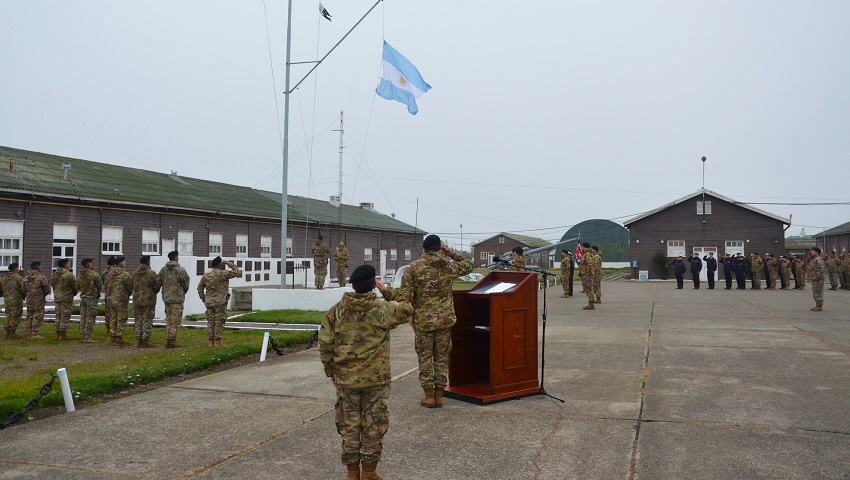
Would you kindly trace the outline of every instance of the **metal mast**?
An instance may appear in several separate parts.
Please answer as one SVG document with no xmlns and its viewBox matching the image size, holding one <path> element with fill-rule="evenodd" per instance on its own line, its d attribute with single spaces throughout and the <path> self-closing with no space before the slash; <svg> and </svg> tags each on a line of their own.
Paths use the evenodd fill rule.
<svg viewBox="0 0 850 480">
<path fill-rule="evenodd" d="M 338 184 L 338 228 L 338 240 L 342 240 L 341 227 L 342 190 L 343 164 L 343 152 L 344 146 L 343 142 L 344 128 L 344 111 L 340 111 L 340 118 L 339 129 L 334 131 L 339 131 L 339 161 Z"/>
</svg>

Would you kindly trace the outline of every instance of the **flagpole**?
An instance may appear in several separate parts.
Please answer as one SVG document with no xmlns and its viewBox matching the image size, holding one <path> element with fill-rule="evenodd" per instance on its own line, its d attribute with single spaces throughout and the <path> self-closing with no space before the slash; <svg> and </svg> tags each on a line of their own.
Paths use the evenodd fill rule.
<svg viewBox="0 0 850 480">
<path fill-rule="evenodd" d="M 288 190 L 289 124 L 290 96 L 291 60 L 291 34 L 292 0 L 288 0 L 287 29 L 287 42 L 286 53 L 284 105 L 283 151 L 282 168 L 282 180 L 281 243 L 281 280 L 280 285 L 282 289 L 286 287 L 286 250 L 287 236 Z"/>
</svg>

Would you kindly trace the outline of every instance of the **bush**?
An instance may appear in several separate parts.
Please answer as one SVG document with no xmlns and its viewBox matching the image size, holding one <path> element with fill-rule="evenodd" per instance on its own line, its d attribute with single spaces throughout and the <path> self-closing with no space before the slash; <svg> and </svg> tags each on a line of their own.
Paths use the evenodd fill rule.
<svg viewBox="0 0 850 480">
<path fill-rule="evenodd" d="M 656 271 L 660 274 L 662 280 L 668 279 L 672 270 L 672 266 L 664 252 L 658 251 L 652 256 L 651 263 Z"/>
</svg>

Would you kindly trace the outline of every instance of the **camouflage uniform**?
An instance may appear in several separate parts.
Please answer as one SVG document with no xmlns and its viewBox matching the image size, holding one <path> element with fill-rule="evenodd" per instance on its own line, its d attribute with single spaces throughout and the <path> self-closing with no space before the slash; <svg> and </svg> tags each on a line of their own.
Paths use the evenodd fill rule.
<svg viewBox="0 0 850 480">
<path fill-rule="evenodd" d="M 92 270 L 82 269 L 77 276 L 77 283 L 80 293 L 80 333 L 83 340 L 90 339 L 91 334 L 96 321 L 98 310 L 98 305 L 103 287 L 102 277 Z"/>
<path fill-rule="evenodd" d="M 105 318 L 109 323 L 109 332 L 111 336 L 116 337 L 123 338 L 125 332 L 128 315 L 129 298 L 133 290 L 133 283 L 130 274 L 122 267 L 118 266 L 114 266 L 110 269 L 104 284 L 106 293 L 108 314 L 111 310 L 112 317 Z"/>
<path fill-rule="evenodd" d="M 159 272 L 158 277 L 161 288 L 163 300 L 165 304 L 166 322 L 166 339 L 173 341 L 175 340 L 182 323 L 185 295 L 189 288 L 189 276 L 185 269 L 175 261 L 169 261 Z"/>
<path fill-rule="evenodd" d="M 109 301 L 109 293 L 104 289 L 104 295 L 105 317 L 105 325 L 108 337 L 114 335 L 110 331 L 110 319 L 114 317 L 113 309 Z M 101 275 L 101 279 L 105 287 L 106 280 L 110 272 L 115 268 L 114 265 L 109 265 L 104 271 Z"/>
<path fill-rule="evenodd" d="M 140 344 L 144 344 L 148 342 L 151 336 L 153 326 L 152 324 L 157 300 L 156 296 L 161 287 L 160 281 L 158 276 L 147 264 L 141 264 L 132 276 L 134 313 L 134 333 Z"/>
<path fill-rule="evenodd" d="M 334 260 L 336 263 L 336 270 L 339 286 L 344 287 L 346 284 L 346 270 L 348 265 L 349 255 L 349 250 L 345 247 L 337 248 L 333 255 Z"/>
<path fill-rule="evenodd" d="M 843 271 L 844 277 L 844 283 L 842 288 L 850 290 L 850 252 L 846 252 L 843 257 L 844 257 L 842 264 Z"/>
<path fill-rule="evenodd" d="M 838 274 L 840 267 L 840 259 L 836 256 L 830 254 L 826 261 L 826 267 L 829 275 L 830 287 L 831 290 L 837 290 L 838 284 L 839 286 Z"/>
<path fill-rule="evenodd" d="M 593 256 L 593 260 L 594 260 L 592 265 L 593 269 L 593 292 L 596 299 L 596 303 L 601 303 L 601 288 L 602 266 L 602 253 L 594 250 Z"/>
<path fill-rule="evenodd" d="M 335 418 L 338 432 L 342 438 L 342 452 L 341 459 L 343 464 L 376 463 L 381 460 L 382 440 L 388 428 L 389 417 L 386 402 L 391 382 L 390 359 L 390 330 L 405 322 L 414 311 L 408 302 L 390 300 L 397 297 L 397 291 L 388 286 L 384 294 L 386 301 L 379 300 L 375 292 L 361 293 L 347 292 L 326 314 L 319 332 L 319 351 L 325 374 L 332 379 L 337 391 Z"/>
<path fill-rule="evenodd" d="M 791 266 L 791 262 L 785 257 L 781 257 L 779 261 L 780 266 L 780 270 L 782 282 L 785 286 L 784 289 L 789 289 L 790 287 Z"/>
<path fill-rule="evenodd" d="M 66 268 L 58 268 L 53 273 L 50 283 L 53 289 L 56 312 L 56 319 L 54 324 L 54 328 L 57 334 L 66 332 L 70 322 L 73 300 L 77 293 L 77 288 L 76 277 Z"/>
<path fill-rule="evenodd" d="M 523 267 L 525 267 L 527 263 L 527 258 L 523 255 L 514 255 L 510 262 L 510 266 L 509 271 L 520 271 L 518 272 L 524 271 Z"/>
<path fill-rule="evenodd" d="M 776 289 L 777 278 L 778 276 L 779 262 L 772 256 L 767 258 L 766 263 L 768 269 L 769 281 L 769 289 L 774 290 Z"/>
<path fill-rule="evenodd" d="M 28 313 L 27 320 L 27 332 L 30 337 L 38 336 L 40 326 L 44 319 L 45 298 L 51 291 L 50 285 L 46 277 L 37 270 L 30 270 L 23 281 L 23 288 L 26 295 Z"/>
<path fill-rule="evenodd" d="M 460 253 L 452 252 L 450 256 L 442 251 L 430 251 L 426 250 L 420 259 L 412 262 L 402 277 L 401 292 L 405 300 L 410 302 L 414 311 L 415 347 L 419 363 L 419 380 L 422 388 L 441 388 L 447 385 L 448 364 L 451 347 L 451 328 L 456 322 L 452 293 L 452 283 L 455 278 L 471 273 L 475 266 Z"/>
<path fill-rule="evenodd" d="M 566 255 L 561 257 L 562 288 L 565 296 L 569 296 L 569 284 L 570 268 L 572 261 L 572 256 Z"/>
<path fill-rule="evenodd" d="M 25 293 L 23 286 L 23 278 L 19 272 L 11 272 L 4 276 L 0 285 L 0 295 L 4 296 L 5 318 L 5 331 L 7 336 L 15 336 L 16 332 L 21 320 L 23 305 L 23 300 Z"/>
<path fill-rule="evenodd" d="M 330 248 L 318 238 L 312 248 L 314 264 L 315 285 L 317 289 L 323 289 L 325 279 L 327 275 L 328 259 L 331 253 Z"/>
<path fill-rule="evenodd" d="M 581 278 L 582 288 L 584 292 L 587 296 L 591 305 L 595 302 L 595 294 L 593 290 L 593 285 L 592 281 L 593 275 L 593 254 L 588 248 L 584 253 L 579 263 L 579 274 Z"/>
<path fill-rule="evenodd" d="M 230 296 L 228 292 L 229 283 L 229 279 L 242 277 L 242 272 L 235 264 L 227 262 L 231 269 L 230 271 L 220 269 L 216 267 L 204 274 L 197 288 L 199 296 L 206 306 L 206 314 L 208 325 L 208 338 L 221 340 L 222 336 L 223 330 L 227 318 L 226 313 L 227 301 Z"/>
<path fill-rule="evenodd" d="M 807 265 L 806 277 L 812 285 L 813 297 L 817 307 L 821 307 L 823 304 L 823 292 L 825 280 L 824 276 L 825 264 L 824 259 L 820 256 L 815 256 L 814 258 L 810 258 Z"/>
<path fill-rule="evenodd" d="M 753 279 L 754 285 L 754 289 L 759 290 L 761 289 L 761 284 L 763 273 L 764 264 L 764 260 L 760 257 L 755 255 L 751 257 L 751 274 Z"/>
<path fill-rule="evenodd" d="M 801 290 L 805 289 L 806 283 L 807 269 L 807 265 L 806 261 L 799 257 L 795 260 L 796 270 L 795 277 L 798 283 Z"/>
</svg>

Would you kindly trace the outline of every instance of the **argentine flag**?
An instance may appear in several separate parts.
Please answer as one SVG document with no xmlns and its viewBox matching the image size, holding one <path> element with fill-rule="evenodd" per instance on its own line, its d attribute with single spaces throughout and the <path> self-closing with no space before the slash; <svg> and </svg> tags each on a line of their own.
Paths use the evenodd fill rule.
<svg viewBox="0 0 850 480">
<path fill-rule="evenodd" d="M 383 45 L 382 66 L 382 79 L 375 92 L 383 98 L 389 100 L 396 100 L 407 105 L 409 113 L 414 115 L 419 111 L 415 100 L 432 87 L 423 79 L 414 65 L 405 57 L 384 41 Z"/>
</svg>

